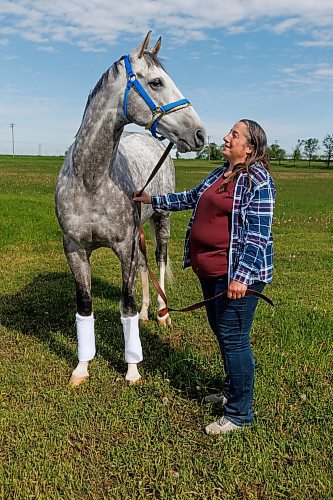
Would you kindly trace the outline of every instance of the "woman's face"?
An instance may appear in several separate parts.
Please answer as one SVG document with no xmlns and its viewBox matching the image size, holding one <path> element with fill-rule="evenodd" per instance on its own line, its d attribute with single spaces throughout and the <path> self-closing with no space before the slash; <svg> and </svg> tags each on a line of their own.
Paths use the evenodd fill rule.
<svg viewBox="0 0 333 500">
<path fill-rule="evenodd" d="M 222 152 L 225 159 L 233 166 L 239 163 L 243 163 L 246 161 L 247 155 L 253 151 L 253 146 L 249 144 L 247 128 L 246 124 L 243 122 L 237 122 L 230 131 L 223 139 L 225 143 Z"/>
</svg>

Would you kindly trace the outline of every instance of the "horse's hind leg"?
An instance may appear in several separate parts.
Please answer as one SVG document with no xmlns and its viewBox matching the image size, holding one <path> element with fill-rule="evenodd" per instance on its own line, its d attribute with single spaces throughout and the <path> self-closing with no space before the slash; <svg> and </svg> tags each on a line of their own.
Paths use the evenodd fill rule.
<svg viewBox="0 0 333 500">
<path fill-rule="evenodd" d="M 168 243 L 170 236 L 170 214 L 164 212 L 163 214 L 155 212 L 151 219 L 154 225 L 156 242 L 155 255 L 157 264 L 159 268 L 159 284 L 163 291 L 165 291 L 165 275 L 168 264 Z M 163 317 L 157 316 L 158 321 L 161 326 L 167 326 L 171 325 L 171 319 L 168 312 Z M 164 300 L 158 295 L 158 310 L 160 311 L 166 307 Z"/>
<path fill-rule="evenodd" d="M 78 358 L 79 362 L 72 374 L 69 383 L 70 386 L 74 387 L 79 385 L 86 381 L 89 377 L 88 366 L 89 361 L 93 359 L 96 351 L 95 346 L 94 323 L 94 319 L 92 311 L 91 286 L 91 275 L 89 259 L 90 255 L 88 252 L 69 239 L 64 238 L 64 248 L 67 260 L 74 277 L 76 286 L 76 298 L 77 304 L 76 325 L 78 344 Z"/>
</svg>

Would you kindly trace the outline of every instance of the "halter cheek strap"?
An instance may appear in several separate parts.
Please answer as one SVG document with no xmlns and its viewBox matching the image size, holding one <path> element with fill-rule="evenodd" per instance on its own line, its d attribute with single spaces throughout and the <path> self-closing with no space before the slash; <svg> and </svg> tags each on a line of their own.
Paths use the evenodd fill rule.
<svg viewBox="0 0 333 500">
<path fill-rule="evenodd" d="M 157 128 L 159 120 L 165 115 L 191 105 L 190 101 L 187 99 L 182 99 L 172 103 L 170 103 L 160 107 L 156 105 L 137 79 L 135 74 L 132 69 L 129 56 L 128 54 L 124 59 L 125 61 L 125 66 L 128 78 L 125 93 L 124 102 L 124 106 L 123 108 L 125 117 L 127 118 L 127 106 L 129 93 L 132 87 L 136 87 L 135 88 L 144 100 L 152 112 L 152 119 L 146 124 L 145 128 L 149 130 L 156 139 L 163 140 L 166 138 L 157 133 Z"/>
</svg>

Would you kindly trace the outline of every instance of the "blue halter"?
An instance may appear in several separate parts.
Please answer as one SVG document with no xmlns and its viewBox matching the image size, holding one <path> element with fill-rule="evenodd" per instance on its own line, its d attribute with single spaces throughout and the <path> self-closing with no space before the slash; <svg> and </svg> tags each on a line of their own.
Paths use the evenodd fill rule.
<svg viewBox="0 0 333 500">
<path fill-rule="evenodd" d="M 157 128 L 159 120 L 166 114 L 191 105 L 190 101 L 187 99 L 182 99 L 177 101 L 160 107 L 156 105 L 144 89 L 133 72 L 130 61 L 129 55 L 124 57 L 125 63 L 125 67 L 127 72 L 128 78 L 125 94 L 124 103 L 124 114 L 127 119 L 127 105 L 129 93 L 133 85 L 149 107 L 152 112 L 152 120 L 144 127 L 151 132 L 154 137 L 161 141 L 166 138 L 157 134 Z"/>
</svg>

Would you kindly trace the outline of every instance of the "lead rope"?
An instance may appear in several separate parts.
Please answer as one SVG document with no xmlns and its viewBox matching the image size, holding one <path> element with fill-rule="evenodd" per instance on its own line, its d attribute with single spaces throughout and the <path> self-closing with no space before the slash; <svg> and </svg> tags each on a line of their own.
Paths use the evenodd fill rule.
<svg viewBox="0 0 333 500">
<path fill-rule="evenodd" d="M 168 300 L 166 295 L 160 286 L 150 267 L 148 260 L 144 231 L 141 222 L 140 224 L 140 248 L 144 257 L 148 272 L 155 289 L 166 305 L 164 308 L 158 311 L 158 316 L 161 317 L 165 316 L 169 311 L 178 312 L 188 312 L 203 307 L 206 303 L 219 297 L 226 296 L 227 294 L 227 290 L 207 299 L 198 302 L 182 308 L 173 308 L 168 306 Z M 173 146 L 172 142 L 169 143 L 156 165 L 142 189 L 136 195 L 141 196 L 144 190 L 154 177 L 161 167 Z M 271 299 L 258 291 L 247 289 L 245 293 L 247 295 L 253 295 L 258 297 L 274 307 L 274 304 Z M 139 218 L 141 221 L 141 202 L 136 202 L 138 208 Z"/>
</svg>

